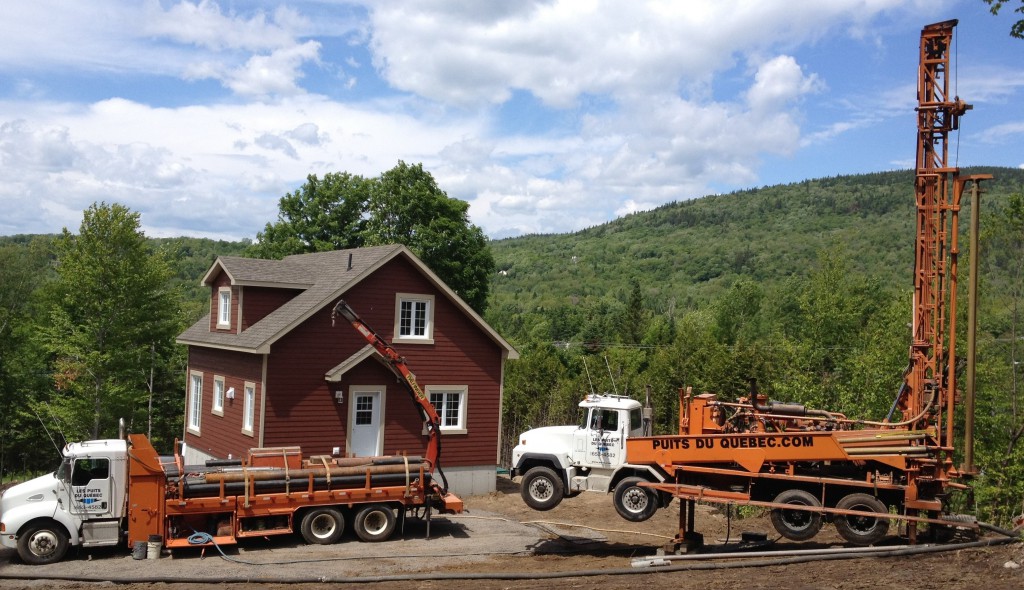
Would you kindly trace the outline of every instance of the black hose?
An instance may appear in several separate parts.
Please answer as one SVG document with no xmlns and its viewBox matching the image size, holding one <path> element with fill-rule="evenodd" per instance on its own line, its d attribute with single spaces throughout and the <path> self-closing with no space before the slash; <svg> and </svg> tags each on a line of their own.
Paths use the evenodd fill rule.
<svg viewBox="0 0 1024 590">
<path fill-rule="evenodd" d="M 1020 540 L 1022 539 L 1022 532 L 1016 532 L 987 523 L 979 522 L 978 525 L 982 528 L 1005 536 L 1011 539 Z"/>
<path fill-rule="evenodd" d="M 455 573 L 433 572 L 406 574 L 342 577 L 262 578 L 249 576 L 191 579 L 189 584 L 225 584 L 229 583 L 268 584 L 354 584 L 361 583 L 454 580 L 531 580 L 579 577 L 610 576 L 662 573 L 789 565 L 814 562 L 872 557 L 895 557 L 985 547 L 1012 542 L 1014 538 L 1002 538 L 993 540 L 944 545 L 914 546 L 869 553 L 847 553 L 725 562 L 705 562 L 640 569 L 635 567 L 548 572 L 477 572 Z M 56 575 L 25 575 L 0 573 L 0 579 L 128 583 L 171 583 L 182 582 L 179 577 L 162 576 L 119 578 L 112 577 Z"/>
</svg>

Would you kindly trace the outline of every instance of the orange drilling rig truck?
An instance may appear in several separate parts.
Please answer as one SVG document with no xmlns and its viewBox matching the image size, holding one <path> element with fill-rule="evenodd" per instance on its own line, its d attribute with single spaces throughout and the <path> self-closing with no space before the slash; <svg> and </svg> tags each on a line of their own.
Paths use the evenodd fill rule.
<svg viewBox="0 0 1024 590">
<path fill-rule="evenodd" d="M 241 538 L 298 533 L 310 544 L 331 544 L 340 540 L 347 520 L 361 540 L 374 542 L 388 539 L 407 512 L 423 510 L 428 532 L 431 509 L 444 513 L 462 512 L 462 501 L 448 491 L 440 464 L 440 419 L 401 356 L 342 300 L 337 303 L 331 317 L 341 315 L 364 336 L 404 385 L 421 411 L 429 441 L 424 457 L 397 456 L 340 458 L 327 456 L 303 458 L 298 447 L 250 450 L 246 461 L 212 461 L 202 466 L 183 466 L 181 456 L 161 457 L 144 435 L 69 444 L 64 448 L 62 463 L 56 471 L 7 489 L 0 500 L 0 544 L 16 549 L 22 560 L 33 565 L 62 560 L 70 546 L 112 546 L 127 540 L 129 546 L 157 541 L 167 549 L 234 544 Z M 440 476 L 441 485 L 432 478 L 435 472 Z"/>
<path fill-rule="evenodd" d="M 792 540 L 814 538 L 826 520 L 835 524 L 839 534 L 853 545 L 870 545 L 887 536 L 892 519 L 906 524 L 905 533 L 911 542 L 917 541 L 919 524 L 932 538 L 941 539 L 959 530 L 978 530 L 972 519 L 947 514 L 947 500 L 951 492 L 967 487 L 956 480 L 966 474 L 954 467 L 954 411 L 957 399 L 956 319 L 958 222 L 961 197 L 970 182 L 975 191 L 987 175 L 964 176 L 948 164 L 948 135 L 971 106 L 949 94 L 950 48 L 956 20 L 925 26 L 921 34 L 917 116 L 918 120 L 915 193 L 917 206 L 912 333 L 908 367 L 888 418 L 879 421 L 853 420 L 839 412 L 768 400 L 752 380 L 749 394 L 732 403 L 712 394 L 681 391 L 678 434 L 652 437 L 644 430 L 641 404 L 619 396 L 588 396 L 580 405 L 587 414 L 580 426 L 542 427 L 522 434 L 513 454 L 513 475 L 522 475 L 522 496 L 528 505 L 543 511 L 582 490 L 612 492 L 615 510 L 626 519 L 642 522 L 676 497 L 683 501 L 676 544 L 692 546 L 703 541 L 692 525 L 695 501 L 761 506 L 771 509 L 771 521 L 780 534 Z"/>
</svg>

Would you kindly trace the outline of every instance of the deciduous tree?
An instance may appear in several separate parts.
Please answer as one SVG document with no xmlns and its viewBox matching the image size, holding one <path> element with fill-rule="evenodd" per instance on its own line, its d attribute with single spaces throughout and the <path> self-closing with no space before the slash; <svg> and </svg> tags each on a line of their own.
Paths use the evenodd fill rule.
<svg viewBox="0 0 1024 590">
<path fill-rule="evenodd" d="M 395 243 L 406 245 L 467 303 L 481 314 L 485 311 L 490 284 L 496 269 L 494 260 L 482 230 L 468 221 L 468 203 L 448 197 L 421 164 L 409 165 L 400 161 L 397 166 L 372 180 L 346 173 L 329 173 L 322 180 L 311 174 L 301 189 L 280 198 L 278 220 L 259 233 L 257 241 L 248 251 L 249 255 L 265 258 L 280 258 L 287 255 Z"/>
<path fill-rule="evenodd" d="M 279 259 L 287 255 L 316 252 L 358 247 L 363 243 L 362 234 L 371 181 L 359 176 L 344 172 L 340 173 L 328 173 L 321 179 L 314 174 L 308 175 L 306 183 L 293 193 L 288 193 L 279 200 L 278 221 L 266 224 L 264 231 L 257 234 L 257 242 L 250 247 L 249 254 L 256 257 Z"/>
<path fill-rule="evenodd" d="M 57 392 L 51 404 L 69 430 L 66 435 L 77 438 L 115 435 L 118 419 L 144 422 L 149 394 L 147 384 L 153 363 L 170 358 L 178 323 L 178 299 L 167 288 L 170 272 L 166 263 L 151 253 L 147 242 L 139 227 L 139 215 L 121 205 L 93 204 L 85 213 L 78 234 L 73 234 L 65 228 L 56 244 L 58 278 L 53 285 L 51 307 L 47 323 L 41 331 L 53 359 L 52 373 Z"/>
<path fill-rule="evenodd" d="M 490 281 L 496 270 L 495 263 L 482 230 L 468 221 L 468 203 L 449 197 L 437 184 L 431 174 L 423 169 L 422 164 L 410 165 L 400 161 L 397 166 L 381 174 L 371 189 L 369 204 L 369 216 L 363 236 L 368 245 L 399 243 L 406 245 L 415 253 L 450 287 L 475 310 L 482 313 L 486 308 Z"/>
<path fill-rule="evenodd" d="M 1022 19 L 1017 21 L 1011 26 L 1010 35 L 1017 38 L 1024 39 L 1024 19 Z M 996 15 L 1004 5 L 1012 3 L 1012 0 L 983 0 L 990 6 L 990 10 L 992 14 Z M 1014 12 L 1020 14 L 1024 14 L 1024 0 L 1022 0 L 1020 6 L 1014 9 Z"/>
</svg>

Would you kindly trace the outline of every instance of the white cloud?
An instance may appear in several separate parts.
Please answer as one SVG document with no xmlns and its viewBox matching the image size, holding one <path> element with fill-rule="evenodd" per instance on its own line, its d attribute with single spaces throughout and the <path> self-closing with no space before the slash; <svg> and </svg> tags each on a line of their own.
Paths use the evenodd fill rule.
<svg viewBox="0 0 1024 590">
<path fill-rule="evenodd" d="M 319 145 L 323 142 L 329 140 L 329 137 L 325 136 L 322 137 L 319 131 L 319 127 L 314 123 L 306 122 L 285 133 L 286 136 L 311 146 Z"/>
<path fill-rule="evenodd" d="M 440 127 L 405 117 L 350 107 L 308 96 L 272 104 L 217 105 L 205 107 L 155 108 L 122 99 L 103 101 L 81 109 L 67 104 L 0 102 L 0 203 L 11 204 L 0 224 L 0 233 L 49 233 L 63 226 L 77 227 L 82 211 L 95 201 L 122 202 L 142 214 L 142 224 L 149 235 L 189 234 L 250 237 L 276 216 L 277 199 L 302 184 L 309 173 L 321 174 L 343 170 L 372 177 L 394 166 L 399 159 L 423 163 L 460 137 L 481 134 L 479 129 L 457 124 Z M 403 137 L 403 147 L 397 151 L 390 141 L 391 137 Z M 21 112 L 19 119 L 4 120 L 2 113 Z"/>
<path fill-rule="evenodd" d="M 792 46 L 823 35 L 833 26 L 865 21 L 899 2 L 870 2 L 850 0 L 803 4 L 799 11 L 780 3 L 686 2 L 518 2 L 514 8 L 492 3 L 470 9 L 461 0 L 426 2 L 407 0 L 376 4 L 372 10 L 374 61 L 392 85 L 438 101 L 467 104 L 505 101 L 516 87 L 530 92 L 556 108 L 572 106 L 583 93 L 616 94 L 622 89 L 638 92 L 673 88 L 682 82 L 701 80 L 731 66 L 737 55 L 761 51 L 774 46 Z"/>
<path fill-rule="evenodd" d="M 297 82 L 302 76 L 301 67 L 307 61 L 317 61 L 320 45 L 314 41 L 309 41 L 300 45 L 275 50 L 270 55 L 257 55 L 250 57 L 244 65 L 225 74 L 212 76 L 219 79 L 236 94 L 246 96 L 259 97 L 276 95 L 287 96 L 303 93 Z"/>
<path fill-rule="evenodd" d="M 165 10 L 150 2 L 147 18 L 143 23 L 143 33 L 166 38 L 180 43 L 194 45 L 218 51 L 228 49 L 242 49 L 253 52 L 288 47 L 294 44 L 295 31 L 307 26 L 305 20 L 290 9 L 282 7 L 269 20 L 266 13 L 258 11 L 249 18 L 224 14 L 216 2 L 202 0 L 197 3 L 181 1 Z"/>
<path fill-rule="evenodd" d="M 10 80 L 11 91 L 0 91 L 0 200 L 17 202 L 0 222 L 0 232 L 53 231 L 54 219 L 65 225 L 94 200 L 122 200 L 142 213 L 147 232 L 251 237 L 276 215 L 277 198 L 297 188 L 308 175 L 342 170 L 373 177 L 401 160 L 423 163 L 450 195 L 470 202 L 471 219 L 493 236 L 575 230 L 660 204 L 759 183 L 765 175 L 765 162 L 803 161 L 851 136 L 876 134 L 897 115 L 912 134 L 913 79 L 853 86 L 853 59 L 836 60 L 846 68 L 827 70 L 838 39 L 854 41 L 866 72 L 885 77 L 916 58 L 915 30 L 901 32 L 899 49 L 886 30 L 902 26 L 908 11 L 925 22 L 949 3 L 918 0 L 837 0 L 794 4 L 751 1 L 530 0 L 494 3 L 457 0 L 391 0 L 379 4 L 295 2 L 274 10 L 265 3 L 107 0 L 99 5 L 39 0 L 7 6 L 0 22 L 0 80 Z M 1020 67 L 991 67 L 960 76 L 961 94 L 980 105 L 1012 104 L 1024 86 Z M 972 136 L 976 144 L 1005 145 L 1022 132 L 1013 119 L 976 123 L 988 132 Z M 72 103 L 72 91 L 59 85 L 67 73 L 93 94 Z M 908 51 L 906 60 L 890 61 L 896 51 Z M 875 159 L 896 160 L 896 151 Z"/>
<path fill-rule="evenodd" d="M 6 5 L 4 18 L 0 20 L 0 65 L 14 69 L 25 68 L 27 64 L 97 72 L 130 72 L 192 80 L 213 78 L 238 95 L 259 97 L 293 95 L 303 92 L 298 83 L 304 65 L 318 63 L 320 42 L 300 39 L 312 25 L 291 8 L 282 7 L 271 13 L 256 11 L 248 16 L 227 12 L 215 2 L 178 2 L 164 7 L 157 1 L 138 2 L 70 3 L 51 0 Z"/>
<path fill-rule="evenodd" d="M 1013 136 L 1024 135 L 1024 120 L 1000 124 L 992 127 L 984 131 L 981 135 L 981 140 L 990 143 L 1003 142 Z"/>
<path fill-rule="evenodd" d="M 805 77 L 800 66 L 792 56 L 782 55 L 765 62 L 758 67 L 753 86 L 747 91 L 747 100 L 754 111 L 774 111 L 787 107 L 789 103 L 805 94 L 822 90 L 822 84 L 815 73 Z"/>
</svg>

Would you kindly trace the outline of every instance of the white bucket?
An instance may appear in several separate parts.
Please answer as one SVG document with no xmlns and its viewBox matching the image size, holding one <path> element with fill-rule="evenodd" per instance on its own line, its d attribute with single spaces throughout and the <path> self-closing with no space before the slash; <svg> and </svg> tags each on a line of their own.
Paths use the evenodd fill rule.
<svg viewBox="0 0 1024 590">
<path fill-rule="evenodd" d="M 151 535 L 149 538 L 147 550 L 147 559 L 154 560 L 159 558 L 162 547 L 162 537 L 158 535 Z"/>
</svg>

